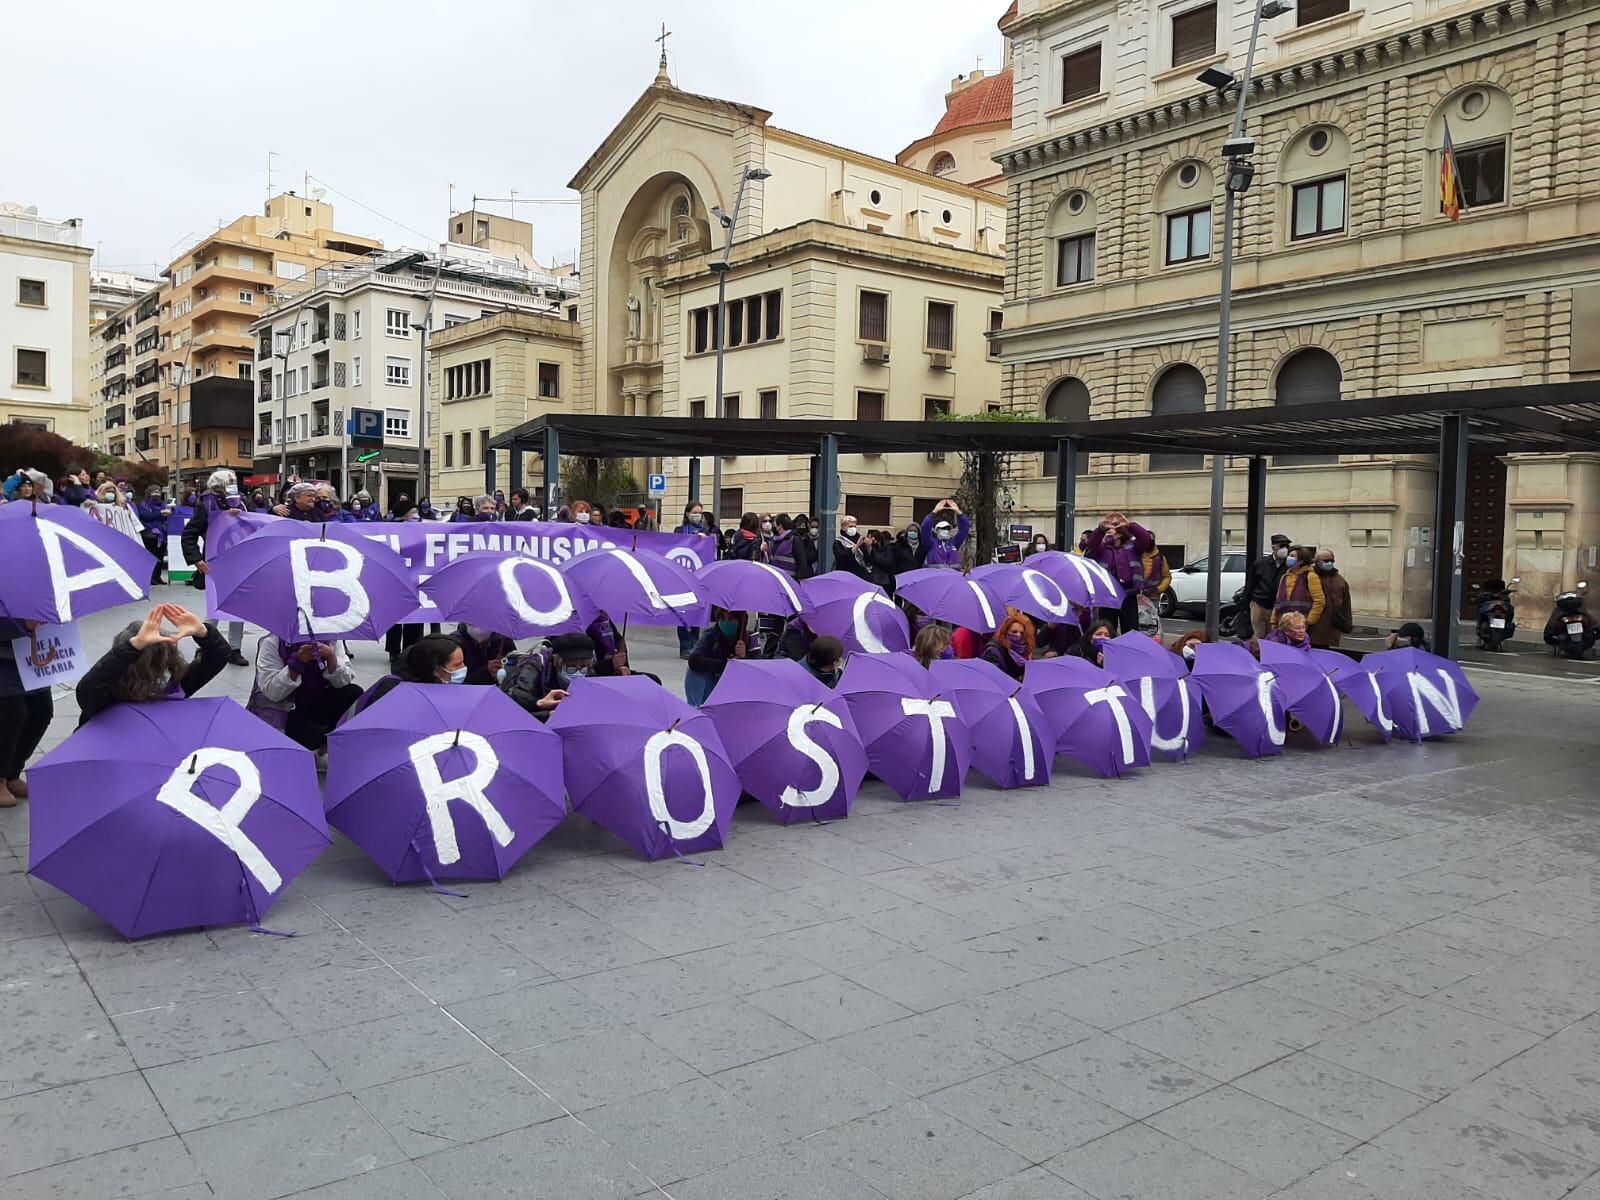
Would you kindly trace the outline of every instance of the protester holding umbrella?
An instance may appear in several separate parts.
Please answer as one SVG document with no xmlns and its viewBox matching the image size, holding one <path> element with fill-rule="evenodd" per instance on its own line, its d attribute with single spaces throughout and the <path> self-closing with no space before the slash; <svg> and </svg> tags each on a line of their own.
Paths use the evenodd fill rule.
<svg viewBox="0 0 1600 1200">
<path fill-rule="evenodd" d="M 291 740 L 314 751 L 321 751 L 341 718 L 362 696 L 364 690 L 356 682 L 348 655 L 341 642 L 286 642 L 269 633 L 258 639 L 254 682 L 246 709 L 288 736 Z"/>
<path fill-rule="evenodd" d="M 185 607 L 165 603 L 152 608 L 143 620 L 131 623 L 118 634 L 111 647 L 77 683 L 76 694 L 80 713 L 79 726 L 101 711 L 117 703 L 142 703 L 190 698 L 229 663 L 229 644 L 215 629 Z M 186 659 L 177 648 L 185 637 L 194 639 L 200 651 L 194 660 Z M 170 634 L 162 627 L 171 624 Z"/>
<path fill-rule="evenodd" d="M 230 470 L 222 469 L 212 472 L 208 478 L 205 491 L 194 498 L 192 515 L 181 533 L 181 547 L 186 561 L 196 569 L 190 585 L 203 590 L 210 568 L 207 558 L 212 543 L 220 538 L 222 530 L 211 531 L 212 522 L 219 517 L 236 518 L 243 512 L 242 503 L 238 500 L 236 475 Z M 244 626 L 243 621 L 229 621 L 227 625 L 227 642 L 231 650 L 226 662 L 235 666 L 245 666 L 249 663 L 242 653 Z"/>
<path fill-rule="evenodd" d="M 1084 546 L 1084 556 L 1104 566 L 1117 581 L 1124 594 L 1119 608 L 1114 612 L 1107 610 L 1101 614 L 1114 616 L 1121 631 L 1138 629 L 1138 598 L 1146 583 L 1143 564 L 1145 554 L 1154 547 L 1154 536 L 1145 528 L 1130 521 L 1122 512 L 1113 512 L 1106 515 L 1100 526 L 1092 530 Z"/>
<path fill-rule="evenodd" d="M 914 656 L 920 665 L 926 668 L 934 661 L 947 660 L 954 660 L 956 655 L 952 647 L 951 631 L 945 626 L 934 623 L 926 625 L 917 635 L 912 650 Z"/>
<path fill-rule="evenodd" d="M 1022 682 L 1035 648 L 1035 635 L 1031 622 L 1015 607 L 1006 607 L 1004 617 L 989 643 L 979 657 L 998 667 L 1015 681 Z"/>
<path fill-rule="evenodd" d="M 970 520 L 959 508 L 952 498 L 945 498 L 921 522 L 919 543 L 923 547 L 924 565 L 931 567 L 961 567 L 961 549 L 970 534 Z"/>
<path fill-rule="evenodd" d="M 701 636 L 689 658 L 685 681 L 685 697 L 689 704 L 698 708 L 711 693 L 730 660 L 756 656 L 760 644 L 758 636 L 748 629 L 748 613 L 715 606 L 711 609 L 712 623 Z"/>
<path fill-rule="evenodd" d="M 141 538 L 145 546 L 157 559 L 150 583 L 155 584 L 162 582 L 162 572 L 166 565 L 168 540 L 167 521 L 173 508 L 164 501 L 160 487 L 152 484 L 146 491 L 145 499 L 139 503 L 136 509 L 141 528 Z"/>
<path fill-rule="evenodd" d="M 514 639 L 485 628 L 462 622 L 451 635 L 462 649 L 467 670 L 464 683 L 482 685 L 494 684 L 504 659 L 516 650 Z"/>
<path fill-rule="evenodd" d="M 594 667 L 592 673 L 598 677 L 624 677 L 637 674 L 660 683 L 659 678 L 651 673 L 634 670 L 630 665 L 625 635 L 605 611 L 601 610 L 584 631 L 594 644 Z"/>
<path fill-rule="evenodd" d="M 1116 629 L 1114 623 L 1106 620 L 1097 620 L 1090 627 L 1086 637 L 1080 644 L 1080 656 L 1098 666 L 1103 666 L 1103 656 L 1104 646 L 1116 636 Z"/>
<path fill-rule="evenodd" d="M 14 639 L 31 636 L 38 623 L 34 621 L 15 621 L 0 619 L 0 771 L 5 776 L 0 790 L 0 808 L 14 807 L 19 799 L 28 798 L 28 787 L 23 778 L 24 769 L 48 729 L 54 714 L 52 689 L 48 687 L 28 690 L 23 687 L 14 653 Z"/>
<path fill-rule="evenodd" d="M 1191 666 L 1196 656 L 1196 646 L 1210 641 L 1204 629 L 1196 629 L 1188 632 L 1175 639 L 1169 647 L 1172 652 L 1180 657 Z"/>
<path fill-rule="evenodd" d="M 500 686 L 517 703 L 540 720 L 546 720 L 566 696 L 573 680 L 594 674 L 596 643 L 585 634 L 563 634 L 551 639 L 529 654 L 507 664 L 505 677 Z"/>
<path fill-rule="evenodd" d="M 369 687 L 349 710 L 346 719 L 363 711 L 403 682 L 430 684 L 459 684 L 465 682 L 467 671 L 463 649 L 452 637 L 440 634 L 430 634 L 418 640 L 402 653 L 393 672 L 382 677 Z"/>
</svg>

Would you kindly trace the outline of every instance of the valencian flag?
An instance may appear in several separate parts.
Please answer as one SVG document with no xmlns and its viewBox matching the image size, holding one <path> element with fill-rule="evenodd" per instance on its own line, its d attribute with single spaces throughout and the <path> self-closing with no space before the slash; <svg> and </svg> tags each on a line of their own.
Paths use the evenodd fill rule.
<svg viewBox="0 0 1600 1200">
<path fill-rule="evenodd" d="M 1441 212 L 1453 222 L 1458 222 L 1463 209 L 1461 180 L 1447 119 L 1444 123 L 1443 142 L 1440 157 L 1440 177 L 1439 181 Z"/>
</svg>

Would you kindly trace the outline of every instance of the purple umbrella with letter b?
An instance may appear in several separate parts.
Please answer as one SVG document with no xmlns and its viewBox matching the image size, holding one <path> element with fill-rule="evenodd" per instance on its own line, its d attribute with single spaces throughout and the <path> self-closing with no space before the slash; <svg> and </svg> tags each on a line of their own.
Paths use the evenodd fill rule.
<svg viewBox="0 0 1600 1200">
<path fill-rule="evenodd" d="M 1033 695 L 1052 730 L 1055 752 L 1067 754 L 1104 777 L 1120 777 L 1151 762 L 1151 721 L 1141 706 L 1108 671 L 1075 656 L 1034 661 L 1027 667 L 1026 690 Z"/>
<path fill-rule="evenodd" d="M 1032 696 L 994 664 L 983 659 L 933 661 L 927 670 L 938 692 L 951 697 L 970 738 L 972 766 L 1002 789 L 1049 784 L 1055 749 L 1049 724 Z"/>
<path fill-rule="evenodd" d="M 552 564 L 514 553 L 474 551 L 440 566 L 420 587 L 439 609 L 442 620 L 465 622 L 501 633 L 514 639 L 583 632 L 594 619 L 596 606 L 574 581 Z"/>
<path fill-rule="evenodd" d="M 855 654 L 848 659 L 838 690 L 845 698 L 866 751 L 870 770 L 904 800 L 958 797 L 971 759 L 971 738 L 950 696 L 942 694 L 928 673 L 909 655 L 901 654 Z"/>
<path fill-rule="evenodd" d="M 842 571 L 832 571 L 804 581 L 798 586 L 804 603 L 800 616 L 815 634 L 838 637 L 849 653 L 879 654 L 908 650 L 911 644 L 909 624 L 904 614 L 882 588 Z"/>
</svg>

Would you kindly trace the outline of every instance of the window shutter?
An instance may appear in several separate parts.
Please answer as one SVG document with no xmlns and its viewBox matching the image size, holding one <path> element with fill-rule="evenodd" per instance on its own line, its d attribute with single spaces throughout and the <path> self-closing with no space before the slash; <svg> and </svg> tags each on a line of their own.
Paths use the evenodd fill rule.
<svg viewBox="0 0 1600 1200">
<path fill-rule="evenodd" d="M 1217 10 L 1214 3 L 1176 16 L 1172 20 L 1172 62 L 1174 66 L 1212 57 L 1216 54 L 1216 36 Z"/>
<path fill-rule="evenodd" d="M 1063 58 L 1063 104 L 1098 94 L 1101 90 L 1101 48 L 1098 44 Z"/>
</svg>

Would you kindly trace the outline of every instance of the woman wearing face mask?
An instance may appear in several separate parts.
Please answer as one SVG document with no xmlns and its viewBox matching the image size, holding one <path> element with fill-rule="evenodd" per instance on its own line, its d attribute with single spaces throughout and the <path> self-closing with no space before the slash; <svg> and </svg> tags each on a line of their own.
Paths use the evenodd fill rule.
<svg viewBox="0 0 1600 1200">
<path fill-rule="evenodd" d="M 1191 669 L 1194 663 L 1197 645 L 1205 643 L 1209 640 L 1204 629 L 1196 629 L 1188 632 L 1175 639 L 1169 647 L 1173 653 L 1182 658 Z"/>
<path fill-rule="evenodd" d="M 142 621 L 130 623 L 115 638 L 111 647 L 78 682 L 76 689 L 81 725 L 101 711 L 117 703 L 144 703 L 188 698 L 216 676 L 229 661 L 231 651 L 226 639 L 192 612 L 178 605 L 164 604 L 152 608 Z M 194 661 L 183 656 L 178 647 L 185 638 L 193 639 L 200 650 Z"/>
<path fill-rule="evenodd" d="M 1044 552 L 1050 548 L 1048 540 L 1044 535 L 1040 534 L 1034 536 L 1025 553 L 1025 557 L 1029 557 Z"/>
<path fill-rule="evenodd" d="M 685 505 L 682 521 L 675 531 L 680 534 L 687 534 L 706 539 L 712 535 L 703 507 L 700 503 L 692 501 Z M 687 660 L 701 633 L 700 627 L 679 625 L 677 629 L 678 646 L 680 659 Z M 709 561 L 716 556 L 711 546 L 699 550 L 701 557 Z"/>
<path fill-rule="evenodd" d="M 451 637 L 440 634 L 430 634 L 420 639 L 403 652 L 393 673 L 383 676 L 364 692 L 341 720 L 342 724 L 357 715 L 403 682 L 427 684 L 461 684 L 466 681 L 467 668 L 462 647 Z"/>
<path fill-rule="evenodd" d="M 1342 636 L 1353 631 L 1353 618 L 1348 580 L 1336 569 L 1334 551 L 1323 547 L 1315 553 L 1315 570 L 1324 594 L 1324 609 L 1318 620 L 1310 624 L 1310 637 L 1313 647 L 1334 649 L 1339 647 Z"/>
<path fill-rule="evenodd" d="M 758 656 L 760 641 L 748 628 L 748 616 L 745 612 L 712 607 L 712 623 L 701 636 L 689 658 L 685 681 L 685 698 L 693 707 L 699 707 L 710 695 L 730 660 Z"/>
<path fill-rule="evenodd" d="M 980 657 L 998 667 L 1014 680 L 1021 682 L 1032 658 L 1035 645 L 1035 635 L 1032 625 L 1019 610 L 1008 606 L 1003 620 Z"/>
<path fill-rule="evenodd" d="M 1307 650 L 1311 648 L 1308 626 L 1303 614 L 1290 610 L 1280 617 L 1276 627 L 1265 640 L 1298 649 Z"/>
<path fill-rule="evenodd" d="M 769 521 L 771 534 L 768 545 L 768 563 L 795 579 L 802 578 L 798 574 L 798 564 L 795 554 L 795 541 L 793 531 L 793 522 L 787 513 L 778 513 Z"/>
<path fill-rule="evenodd" d="M 934 661 L 953 659 L 957 656 L 953 649 L 950 629 L 938 624 L 929 624 L 916 634 L 912 649 L 912 653 L 920 665 L 926 668 Z"/>
<path fill-rule="evenodd" d="M 893 574 L 897 576 L 908 571 L 920 568 L 925 564 L 928 548 L 923 542 L 920 527 L 914 523 L 907 526 L 896 535 L 891 545 L 892 563 Z"/>
<path fill-rule="evenodd" d="M 1287 568 L 1279 582 L 1272 616 L 1274 628 L 1278 627 L 1284 614 L 1291 612 L 1300 614 L 1308 625 L 1314 625 L 1321 617 L 1326 605 L 1326 599 L 1320 578 L 1314 567 L 1316 548 L 1312 546 L 1297 545 L 1290 548 L 1287 560 Z"/>
<path fill-rule="evenodd" d="M 145 499 L 137 506 L 136 512 L 141 528 L 141 539 L 147 550 L 155 556 L 156 561 L 150 581 L 152 585 L 162 583 L 162 573 L 166 566 L 168 542 L 167 524 L 173 507 L 165 502 L 160 487 L 152 485 L 146 489 Z"/>
<path fill-rule="evenodd" d="M 961 549 L 970 534 L 970 520 L 959 508 L 952 498 L 945 498 L 920 523 L 920 533 L 926 567 L 959 567 L 961 563 Z"/>
<path fill-rule="evenodd" d="M 504 659 L 515 651 L 515 641 L 509 637 L 462 622 L 451 636 L 462 649 L 467 672 L 464 682 L 477 685 L 493 684 Z"/>
<path fill-rule="evenodd" d="M 205 493 L 195 499 L 193 512 L 183 529 L 180 542 L 185 561 L 196 568 L 190 585 L 203 590 L 209 569 L 205 555 L 214 535 L 221 535 L 222 529 L 220 522 L 233 519 L 242 514 L 242 502 L 238 499 L 236 475 L 230 470 L 222 469 L 213 472 L 208 478 Z M 229 664 L 236 666 L 250 665 L 242 653 L 244 624 L 240 621 L 227 622 L 226 638 L 230 648 Z M 278 515 L 287 515 L 289 510 L 283 509 Z"/>
<path fill-rule="evenodd" d="M 805 657 L 803 664 L 808 673 L 830 688 L 836 687 L 842 674 L 844 654 L 844 647 L 839 639 L 824 635 L 813 642 Z"/>
<path fill-rule="evenodd" d="M 1119 609 L 1102 609 L 1100 615 L 1109 619 L 1114 618 L 1118 627 L 1125 631 L 1138 629 L 1138 598 L 1146 584 L 1143 567 L 1144 555 L 1154 547 L 1153 535 L 1143 527 L 1131 521 L 1122 512 L 1113 512 L 1106 515 L 1099 527 L 1092 531 L 1084 549 L 1084 555 L 1098 562 L 1109 571 L 1125 593 Z"/>
<path fill-rule="evenodd" d="M 834 548 L 834 569 L 851 573 L 868 582 L 872 579 L 870 566 L 863 554 L 860 532 L 855 518 L 847 514 L 840 517 L 839 529 Z"/>
<path fill-rule="evenodd" d="M 476 521 L 476 511 L 470 498 L 465 496 L 459 496 L 455 508 L 450 519 L 450 523 L 467 523 Z"/>
<path fill-rule="evenodd" d="M 571 515 L 573 523 L 581 525 L 588 525 L 594 523 L 594 508 L 588 501 L 580 500 L 572 504 Z"/>
<path fill-rule="evenodd" d="M 363 689 L 356 683 L 348 655 L 339 641 L 288 643 L 266 633 L 257 642 L 255 678 L 246 709 L 299 744 L 314 751 L 324 750 L 329 732 L 336 727 L 344 713 L 362 697 Z"/>
<path fill-rule="evenodd" d="M 551 639 L 529 654 L 507 663 L 499 686 L 518 704 L 540 720 L 545 720 L 566 696 L 574 681 L 594 673 L 596 647 L 592 639 L 582 634 L 565 634 Z"/>
<path fill-rule="evenodd" d="M 1115 626 L 1110 621 L 1098 620 L 1091 625 L 1081 647 L 1083 657 L 1098 666 L 1104 666 L 1103 653 L 1105 645 L 1116 636 Z"/>
<path fill-rule="evenodd" d="M 741 518 L 739 527 L 735 534 L 732 542 L 731 557 L 745 560 L 765 562 L 768 556 L 767 541 L 761 530 L 762 518 L 754 512 L 746 512 Z"/>
<path fill-rule="evenodd" d="M 795 562 L 795 577 L 799 580 L 809 579 L 817 575 L 818 561 L 818 551 L 815 535 L 815 529 L 807 514 L 802 513 L 795 516 L 792 524 Z"/>
</svg>

